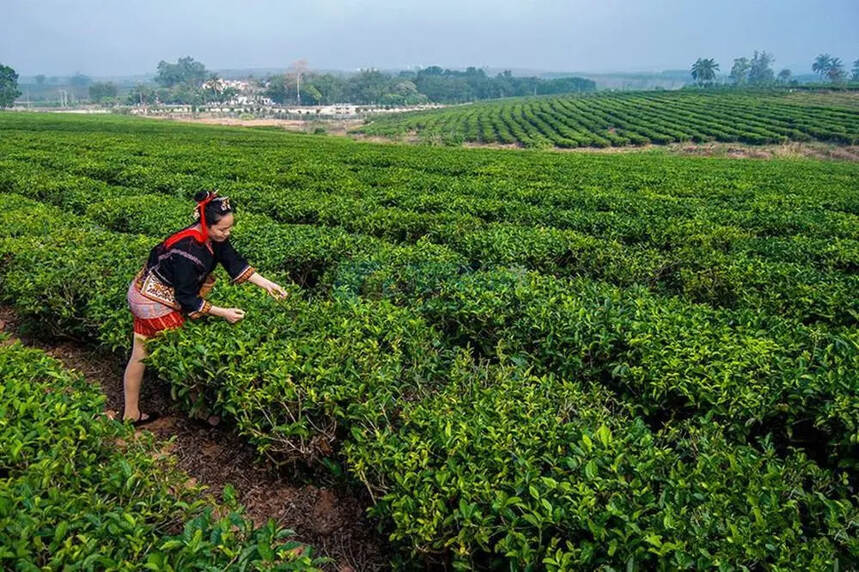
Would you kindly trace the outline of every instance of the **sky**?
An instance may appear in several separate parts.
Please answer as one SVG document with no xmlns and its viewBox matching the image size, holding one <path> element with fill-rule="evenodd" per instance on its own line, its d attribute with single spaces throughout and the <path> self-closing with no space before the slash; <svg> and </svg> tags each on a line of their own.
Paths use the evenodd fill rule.
<svg viewBox="0 0 859 572">
<path fill-rule="evenodd" d="M 729 72 L 733 59 L 762 49 L 774 54 L 776 71 L 788 66 L 795 74 L 808 73 L 814 56 L 826 52 L 841 58 L 848 70 L 859 56 L 859 0 L 710 0 L 321 0 L 204 0 L 3 0 L 0 15 L 0 64 L 10 65 L 21 75 L 67 75 L 78 72 L 97 77 L 154 73 L 158 62 L 190 55 L 211 69 L 287 68 L 294 60 L 305 59 L 311 69 L 354 70 L 360 68 L 398 69 L 419 66 L 516 68 L 549 71 L 612 72 L 687 69 L 697 57 L 715 57 L 723 73 Z"/>
</svg>

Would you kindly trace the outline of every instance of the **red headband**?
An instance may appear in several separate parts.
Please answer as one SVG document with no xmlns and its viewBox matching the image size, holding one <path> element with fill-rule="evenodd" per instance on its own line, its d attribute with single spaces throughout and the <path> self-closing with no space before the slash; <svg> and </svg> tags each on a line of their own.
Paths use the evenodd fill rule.
<svg viewBox="0 0 859 572">
<path fill-rule="evenodd" d="M 200 218 L 202 233 L 202 240 L 199 242 L 205 242 L 208 238 L 208 229 L 205 214 L 205 208 L 207 204 L 213 200 L 217 196 L 217 192 L 212 191 L 208 193 L 206 198 L 199 202 L 198 201 L 198 206 Z"/>
<path fill-rule="evenodd" d="M 172 247 L 178 241 L 188 236 L 192 236 L 199 243 L 205 243 L 208 239 L 208 230 L 205 212 L 205 208 L 207 204 L 217 197 L 217 192 L 212 191 L 207 193 L 206 198 L 198 202 L 197 205 L 201 226 L 201 230 L 189 228 L 179 232 L 168 238 L 165 242 L 165 246 L 168 248 Z"/>
</svg>

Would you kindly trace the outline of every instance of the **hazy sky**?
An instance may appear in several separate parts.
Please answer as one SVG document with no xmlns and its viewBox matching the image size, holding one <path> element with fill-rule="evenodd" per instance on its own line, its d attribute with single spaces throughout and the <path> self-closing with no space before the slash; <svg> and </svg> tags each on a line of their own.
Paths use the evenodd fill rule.
<svg viewBox="0 0 859 572">
<path fill-rule="evenodd" d="M 695 0 L 307 0 L 242 0 L 3 0 L 0 15 L 0 63 L 13 66 L 20 74 L 62 75 L 78 71 L 95 76 L 153 73 L 158 62 L 189 55 L 205 63 L 209 69 L 285 67 L 304 57 L 312 68 L 351 70 L 361 67 L 393 68 L 428 65 L 509 67 L 564 71 L 612 71 L 686 69 L 696 57 L 715 57 L 726 74 L 733 59 L 761 48 L 776 54 L 775 70 L 790 66 L 794 74 L 808 72 L 814 56 L 825 51 L 842 58 L 848 69 L 859 56 L 859 0 Z"/>
</svg>

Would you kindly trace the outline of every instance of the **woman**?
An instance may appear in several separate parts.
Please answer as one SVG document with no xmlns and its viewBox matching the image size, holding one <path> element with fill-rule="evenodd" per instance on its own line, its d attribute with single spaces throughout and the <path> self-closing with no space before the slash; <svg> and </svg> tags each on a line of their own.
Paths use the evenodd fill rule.
<svg viewBox="0 0 859 572">
<path fill-rule="evenodd" d="M 155 420 L 159 415 L 142 413 L 139 408 L 139 396 L 144 370 L 143 360 L 146 356 L 145 341 L 162 331 L 179 327 L 185 322 L 185 316 L 195 319 L 208 315 L 221 317 L 233 325 L 246 315 L 242 309 L 215 307 L 204 298 L 211 289 L 214 281 L 213 270 L 218 262 L 222 264 L 234 283 L 252 282 L 279 300 L 288 294 L 282 287 L 258 274 L 230 244 L 229 237 L 234 221 L 233 211 L 227 197 L 219 197 L 216 192 L 203 192 L 195 194 L 197 205 L 194 215 L 200 221 L 174 234 L 152 249 L 145 265 L 130 284 L 127 297 L 134 320 L 134 334 L 132 354 L 125 371 L 124 380 L 124 393 L 125 401 L 123 419 L 132 421 L 135 426 Z"/>
</svg>

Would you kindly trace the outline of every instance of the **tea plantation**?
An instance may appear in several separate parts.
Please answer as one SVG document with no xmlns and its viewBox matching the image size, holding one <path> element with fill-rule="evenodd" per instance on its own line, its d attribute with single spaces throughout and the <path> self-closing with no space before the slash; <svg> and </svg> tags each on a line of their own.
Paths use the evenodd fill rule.
<svg viewBox="0 0 859 572">
<path fill-rule="evenodd" d="M 413 135 L 420 140 L 447 144 L 472 143 L 517 145 L 525 147 L 557 147 L 561 148 L 621 146 L 686 142 L 739 142 L 753 145 L 783 143 L 790 141 L 822 141 L 846 144 L 859 144 L 859 112 L 856 108 L 857 94 L 793 94 L 788 89 L 746 92 L 726 91 L 627 92 L 521 98 L 489 101 L 437 110 L 388 115 L 374 120 L 355 131 L 368 135 L 396 138 Z"/>
<path fill-rule="evenodd" d="M 805 160 L 744 161 L 645 154 L 600 155 L 376 145 L 326 137 L 115 118 L 17 114 L 0 114 L 0 301 L 14 306 L 28 327 L 45 335 L 71 336 L 126 356 L 132 336 L 124 292 L 152 245 L 190 221 L 194 191 L 216 187 L 238 207 L 234 243 L 262 272 L 287 283 L 291 296 L 281 303 L 221 277 L 211 300 L 247 310 L 247 318 L 233 327 L 222 320 L 196 321 L 151 343 L 150 366 L 187 408 L 204 407 L 233 421 L 238 431 L 274 462 L 320 465 L 367 487 L 373 502 L 370 512 L 397 552 L 394 565 L 492 569 L 851 569 L 859 565 L 859 223 L 859 164 Z"/>
<path fill-rule="evenodd" d="M 298 543 L 289 540 L 290 532 L 275 526 L 274 522 L 256 529 L 235 504 L 233 492 L 226 491 L 224 504 L 213 503 L 167 463 L 150 434 L 135 437 L 132 428 L 102 416 L 104 397 L 92 384 L 62 369 L 59 363 L 41 352 L 4 339 L 0 351 L 0 478 L 0 564 L 6 570 L 141 570 L 220 570 L 232 566 L 238 569 L 319 570 L 317 564 Z"/>
</svg>

